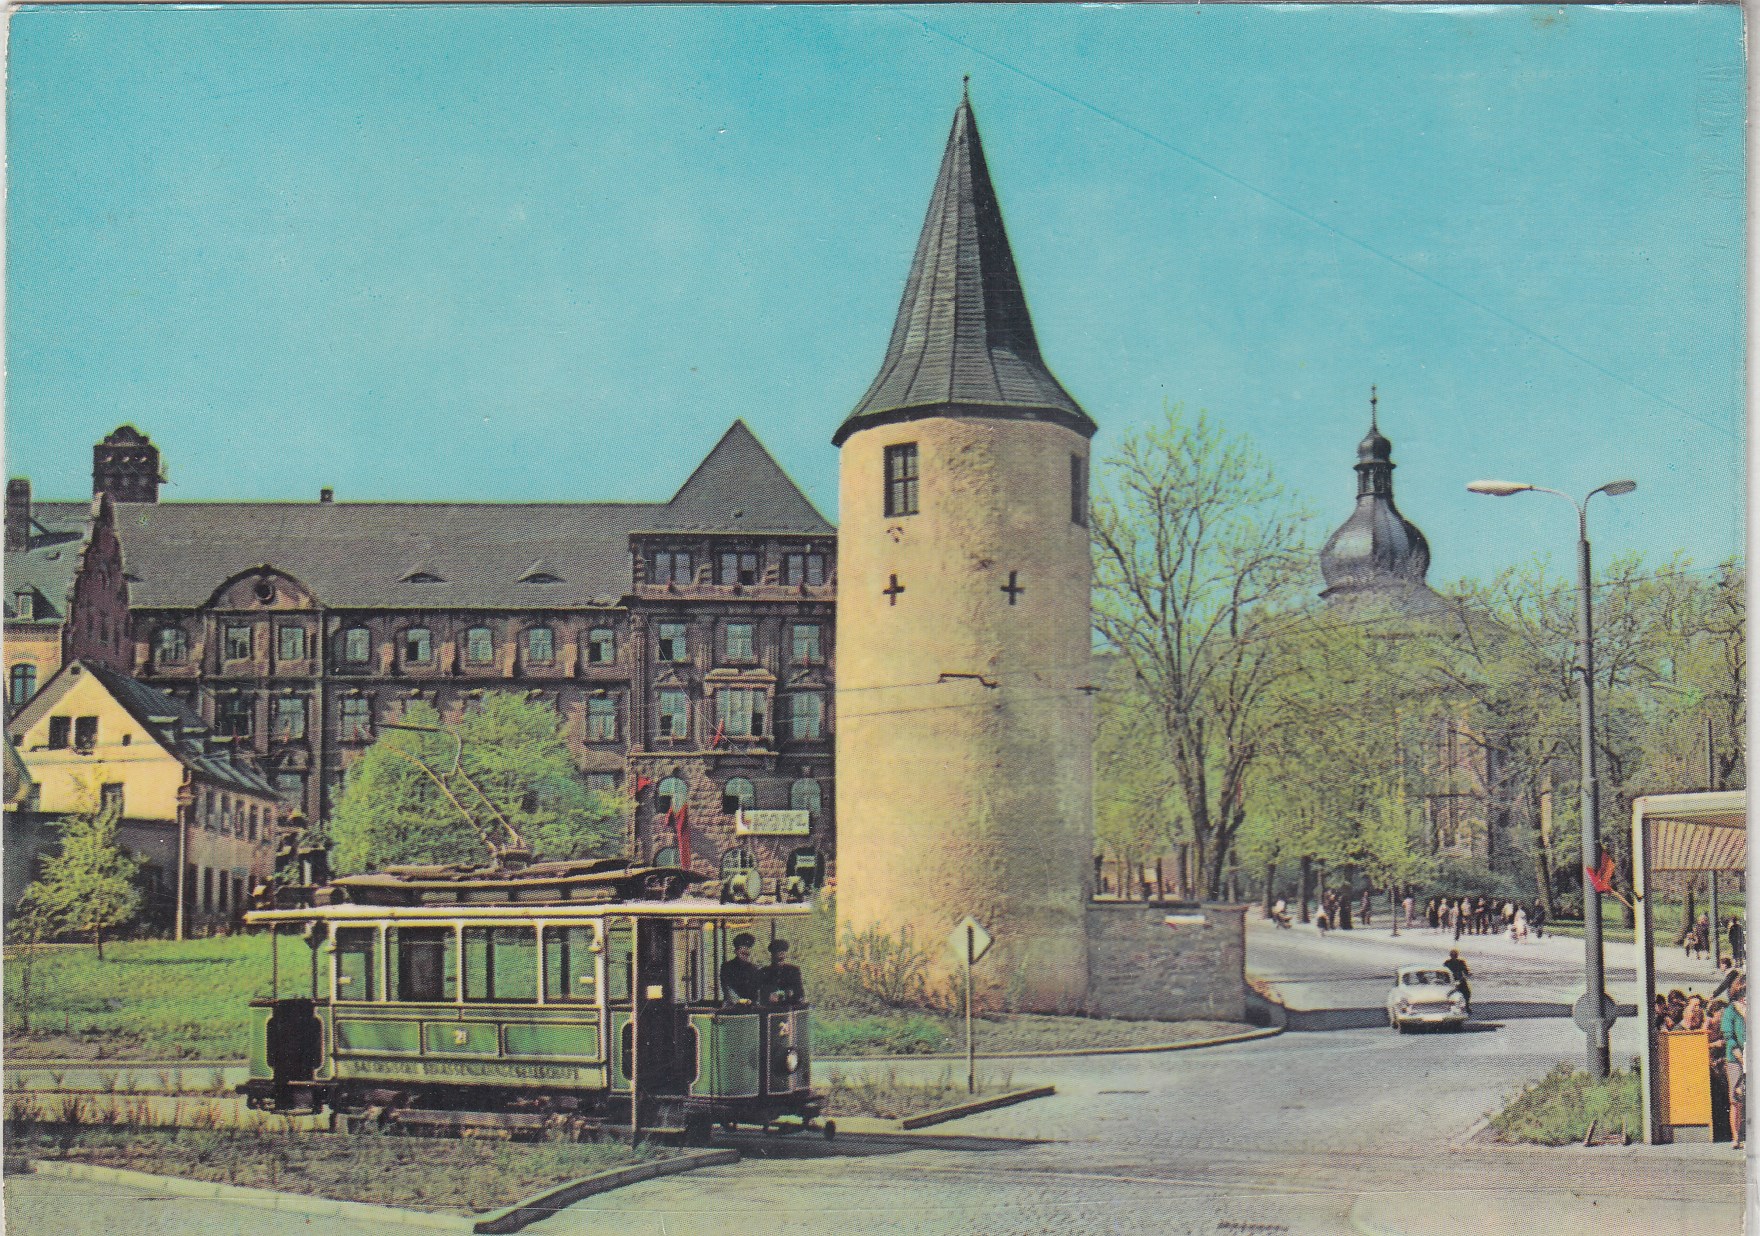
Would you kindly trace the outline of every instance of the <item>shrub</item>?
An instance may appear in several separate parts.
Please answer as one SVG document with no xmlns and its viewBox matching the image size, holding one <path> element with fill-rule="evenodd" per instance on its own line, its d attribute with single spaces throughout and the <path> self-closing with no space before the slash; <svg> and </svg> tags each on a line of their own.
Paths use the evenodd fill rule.
<svg viewBox="0 0 1760 1236">
<path fill-rule="evenodd" d="M 1490 1120 L 1491 1127 L 1505 1140 L 1558 1146 L 1584 1140 L 1592 1123 L 1599 1132 L 1636 1129 L 1641 1121 L 1639 1068 L 1635 1060 L 1631 1069 L 1617 1070 L 1607 1079 L 1596 1079 L 1566 1063 L 1559 1064 L 1539 1081 L 1527 1087 Z"/>
<path fill-rule="evenodd" d="M 894 934 L 887 933 L 877 926 L 871 925 L 858 934 L 852 926 L 846 927 L 840 944 L 837 971 L 871 1005 L 886 1009 L 932 1009 L 938 1007 L 929 987 L 930 958 L 917 944 L 909 926 Z"/>
</svg>

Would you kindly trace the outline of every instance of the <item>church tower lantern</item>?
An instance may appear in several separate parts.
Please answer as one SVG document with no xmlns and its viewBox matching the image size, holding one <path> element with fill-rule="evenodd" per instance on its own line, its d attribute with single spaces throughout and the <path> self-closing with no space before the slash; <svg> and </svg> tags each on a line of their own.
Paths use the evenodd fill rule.
<svg viewBox="0 0 1760 1236">
<path fill-rule="evenodd" d="M 1089 443 L 1097 427 L 1045 365 L 1037 342 L 968 97 L 958 107 L 884 361 L 872 385 L 832 438 L 840 448 L 837 777 L 839 832 L 838 918 L 857 929 L 910 932 L 945 977 L 958 973 L 942 941 L 968 913 L 985 927 L 996 943 L 975 972 L 980 1005 L 1043 1012 L 1080 1011 L 1087 998 L 1086 910 L 1092 874 L 1091 558 L 1087 518 Z"/>
</svg>

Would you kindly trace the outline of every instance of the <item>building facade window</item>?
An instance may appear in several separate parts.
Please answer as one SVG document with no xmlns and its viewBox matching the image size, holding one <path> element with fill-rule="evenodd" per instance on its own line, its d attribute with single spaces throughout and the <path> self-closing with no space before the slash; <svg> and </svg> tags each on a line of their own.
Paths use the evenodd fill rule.
<svg viewBox="0 0 1760 1236">
<path fill-rule="evenodd" d="M 806 811 L 815 816 L 822 810 L 822 793 L 820 783 L 813 779 L 799 779 L 792 783 L 790 789 L 790 808 L 799 811 Z"/>
<path fill-rule="evenodd" d="M 46 748 L 53 750 L 64 750 L 70 745 L 72 718 L 68 716 L 54 716 L 49 719 L 46 742 Z"/>
<path fill-rule="evenodd" d="M 353 627 L 345 631 L 343 645 L 343 660 L 352 665 L 361 665 L 370 661 L 371 649 L 370 631 L 363 627 Z"/>
<path fill-rule="evenodd" d="M 784 555 L 784 582 L 791 586 L 805 584 L 813 587 L 825 583 L 825 554 L 813 552 L 791 552 Z"/>
<path fill-rule="evenodd" d="M 124 783 L 106 783 L 100 786 L 100 812 L 113 815 L 119 818 L 124 814 Z"/>
<path fill-rule="evenodd" d="M 755 791 L 753 784 L 749 779 L 741 777 L 729 778 L 724 788 L 723 795 L 723 811 L 728 815 L 740 810 L 750 810 L 754 807 Z"/>
<path fill-rule="evenodd" d="M 754 625 L 749 623 L 729 623 L 725 629 L 725 659 L 729 661 L 750 661 L 754 659 Z"/>
<path fill-rule="evenodd" d="M 248 807 L 246 813 L 247 829 L 246 834 L 248 840 L 255 841 L 258 836 L 259 819 L 257 806 L 253 804 Z"/>
<path fill-rule="evenodd" d="M 221 696 L 217 702 L 216 729 L 222 736 L 247 737 L 253 733 L 254 699 L 249 695 L 241 692 Z"/>
<path fill-rule="evenodd" d="M 689 660 L 687 632 L 688 628 L 686 623 L 663 622 L 658 624 L 658 656 L 661 661 L 677 663 Z"/>
<path fill-rule="evenodd" d="M 35 694 L 37 678 L 37 669 L 35 665 L 23 663 L 13 665 L 9 670 L 8 691 L 8 702 L 16 708 L 27 702 Z"/>
<path fill-rule="evenodd" d="M 159 628 L 157 635 L 157 658 L 163 664 L 182 664 L 188 659 L 188 637 L 182 628 L 173 626 Z"/>
<path fill-rule="evenodd" d="M 694 582 L 692 554 L 686 550 L 660 550 L 653 554 L 650 565 L 650 582 L 661 585 L 688 585 Z"/>
<path fill-rule="evenodd" d="M 276 788 L 283 799 L 297 806 L 303 802 L 304 792 L 304 778 L 299 772 L 284 772 L 276 773 L 275 780 Z"/>
<path fill-rule="evenodd" d="M 526 649 L 528 662 L 536 664 L 551 664 L 554 660 L 554 633 L 549 627 L 535 627 L 527 630 Z"/>
<path fill-rule="evenodd" d="M 420 664 L 430 663 L 433 659 L 433 648 L 431 632 L 426 627 L 414 627 L 406 630 L 403 637 L 403 649 L 404 659 L 407 663 Z"/>
<path fill-rule="evenodd" d="M 469 664 L 482 665 L 492 663 L 494 658 L 494 647 L 493 634 L 489 628 L 480 626 L 467 629 L 465 644 L 465 659 Z"/>
<path fill-rule="evenodd" d="M 296 696 L 281 696 L 276 698 L 273 728 L 274 737 L 283 740 L 301 739 L 306 734 L 306 700 Z"/>
<path fill-rule="evenodd" d="M 76 750 L 90 751 L 96 747 L 98 739 L 98 718 L 94 716 L 81 716 L 74 718 L 73 731 L 73 745 Z"/>
<path fill-rule="evenodd" d="M 586 736 L 588 741 L 615 741 L 617 737 L 617 700 L 609 696 L 595 696 L 588 699 Z"/>
<path fill-rule="evenodd" d="M 657 788 L 656 809 L 664 814 L 668 814 L 686 805 L 688 801 L 688 786 L 682 778 L 668 777 L 661 780 Z"/>
<path fill-rule="evenodd" d="M 760 582 L 760 555 L 751 551 L 724 551 L 719 556 L 718 584 L 727 585 L 755 585 Z"/>
<path fill-rule="evenodd" d="M 916 442 L 885 447 L 885 516 L 890 517 L 918 514 L 919 455 Z"/>
<path fill-rule="evenodd" d="M 370 741 L 372 724 L 371 700 L 363 696 L 347 696 L 341 700 L 341 713 L 340 738 L 345 741 Z"/>
<path fill-rule="evenodd" d="M 1088 482 L 1088 461 L 1083 455 L 1071 454 L 1070 462 L 1071 521 L 1086 528 L 1088 522 L 1089 503 Z"/>
<path fill-rule="evenodd" d="M 277 632 L 277 655 L 279 660 L 301 660 L 307 656 L 306 645 L 306 629 L 301 625 L 281 625 Z"/>
<path fill-rule="evenodd" d="M 250 624 L 228 623 L 223 628 L 223 654 L 226 660 L 239 660 L 250 659 L 253 654 L 252 626 Z"/>
<path fill-rule="evenodd" d="M 730 687 L 723 688 L 716 693 L 717 711 L 717 730 L 726 737 L 747 738 L 763 737 L 765 731 L 765 693 L 762 689 Z"/>
<path fill-rule="evenodd" d="M 659 738 L 687 739 L 689 733 L 688 702 L 686 691 L 673 689 L 664 689 L 659 692 L 658 700 Z"/>
<path fill-rule="evenodd" d="M 795 741 L 817 740 L 823 736 L 824 724 L 824 696 L 817 692 L 794 692 L 789 697 L 790 734 Z"/>
<path fill-rule="evenodd" d="M 609 664 L 615 660 L 615 634 L 611 628 L 594 628 L 589 632 L 587 642 L 587 660 L 589 664 Z"/>
<path fill-rule="evenodd" d="M 819 624 L 796 624 L 792 627 L 791 638 L 792 645 L 791 662 L 798 664 L 817 664 L 823 661 L 821 638 L 821 628 Z"/>
</svg>

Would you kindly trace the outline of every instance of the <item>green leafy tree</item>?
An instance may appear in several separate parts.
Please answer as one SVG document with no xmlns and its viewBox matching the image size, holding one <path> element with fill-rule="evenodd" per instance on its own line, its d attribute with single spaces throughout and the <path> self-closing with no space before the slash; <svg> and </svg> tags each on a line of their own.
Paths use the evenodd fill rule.
<svg viewBox="0 0 1760 1236">
<path fill-rule="evenodd" d="M 1155 719 L 1200 869 L 1204 896 L 1220 898 L 1236 835 L 1245 820 L 1246 782 L 1270 735 L 1284 723 L 1273 706 L 1275 684 L 1299 667 L 1288 655 L 1282 635 L 1313 592 L 1314 560 L 1302 538 L 1303 515 L 1291 509 L 1265 463 L 1244 439 L 1226 434 L 1201 415 L 1188 422 L 1175 407 L 1161 424 L 1127 438 L 1106 465 L 1091 519 L 1095 550 L 1095 623 L 1103 638 L 1130 666 Z"/>
<path fill-rule="evenodd" d="M 38 933 L 38 939 L 51 932 L 70 931 L 90 934 L 99 960 L 103 960 L 103 932 L 128 922 L 139 910 L 142 899 L 137 880 L 141 862 L 115 843 L 120 814 L 114 807 L 67 816 L 61 823 L 62 840 L 59 852 L 46 862 L 43 875 L 24 890 L 17 924 Z"/>
<path fill-rule="evenodd" d="M 623 797 L 589 790 L 568 749 L 561 719 L 552 707 L 511 692 L 490 692 L 455 724 L 442 726 L 438 713 L 427 703 L 413 704 L 399 724 L 445 729 L 444 735 L 389 728 L 349 769 L 344 793 L 329 827 L 333 865 L 339 873 L 354 873 L 400 864 L 481 864 L 491 857 L 484 836 L 506 842 L 497 812 L 520 834 L 538 859 L 604 857 L 623 851 Z M 461 776 L 451 776 L 455 745 L 452 734 L 459 740 Z"/>
</svg>

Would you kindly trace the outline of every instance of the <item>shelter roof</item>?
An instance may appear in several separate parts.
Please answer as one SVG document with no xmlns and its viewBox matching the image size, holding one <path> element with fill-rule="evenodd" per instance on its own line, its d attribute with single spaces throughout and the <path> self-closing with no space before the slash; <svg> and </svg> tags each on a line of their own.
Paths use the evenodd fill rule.
<svg viewBox="0 0 1760 1236">
<path fill-rule="evenodd" d="M 1636 799 L 1633 806 L 1634 827 L 1640 822 L 1649 824 L 1648 865 L 1651 872 L 1678 871 L 1745 871 L 1747 863 L 1747 826 L 1745 790 L 1648 795 Z"/>
</svg>

